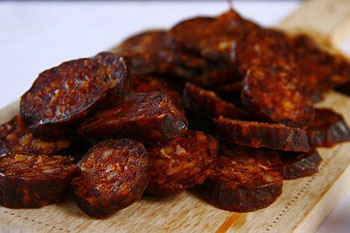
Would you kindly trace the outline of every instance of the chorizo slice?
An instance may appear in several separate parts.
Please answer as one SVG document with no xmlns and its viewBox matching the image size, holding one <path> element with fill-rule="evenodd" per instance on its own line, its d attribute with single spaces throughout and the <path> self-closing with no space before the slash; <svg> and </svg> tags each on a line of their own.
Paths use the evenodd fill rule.
<svg viewBox="0 0 350 233">
<path fill-rule="evenodd" d="M 178 137 L 166 142 L 160 143 L 147 147 L 150 164 L 150 182 L 145 192 L 156 195 L 170 195 L 180 193 L 186 189 L 205 182 L 204 181 L 212 171 L 214 165 L 218 147 L 218 141 L 211 136 L 199 131 L 191 131 L 189 130 Z"/>
<path fill-rule="evenodd" d="M 125 96 L 131 90 L 126 90 L 128 86 L 126 83 L 130 81 L 127 73 L 127 69 L 123 58 L 115 56 L 113 59 L 87 58 L 65 62 L 56 67 L 52 68 L 41 73 L 35 81 L 30 89 L 22 96 L 20 104 L 20 110 L 21 116 L 28 125 L 34 136 L 39 136 L 45 138 L 58 138 L 68 133 L 75 124 L 94 110 L 102 105 L 113 103 Z"/>
<path fill-rule="evenodd" d="M 47 155 L 33 156 L 17 154 L 12 156 L 7 156 L 0 158 L 0 204 L 9 208 L 38 208 L 59 201 L 66 192 L 72 177 L 76 170 L 76 166 L 71 163 L 73 159 L 65 156 L 45 156 Z"/>
<path fill-rule="evenodd" d="M 209 177 L 204 183 L 202 187 L 204 195 L 208 202 L 221 209 L 238 212 L 248 212 L 257 210 L 269 206 L 279 197 L 282 192 L 283 180 L 281 173 L 282 164 L 279 156 L 275 151 L 260 149 L 255 149 L 237 146 L 226 146 L 219 153 L 213 173 Z"/>
<path fill-rule="evenodd" d="M 317 150 L 313 150 L 311 151 L 306 153 L 290 152 L 285 152 L 281 153 L 281 157 L 283 164 L 283 179 L 287 180 L 300 178 L 310 176 L 318 172 L 318 168 L 322 160 L 322 159 Z"/>
<path fill-rule="evenodd" d="M 160 76 L 152 75 L 133 75 L 132 82 L 133 89 L 132 87 L 132 89 L 134 93 L 143 93 L 155 91 L 158 91 L 168 96 L 174 105 L 176 107 L 183 112 L 184 112 L 184 108 L 182 98 L 180 94 L 169 86 L 169 83 L 161 77 Z"/>
<path fill-rule="evenodd" d="M 146 143 L 153 143 L 159 141 L 165 141 L 175 137 L 187 130 L 187 120 L 182 112 L 177 109 L 172 103 L 169 97 L 159 92 L 150 92 L 146 93 L 137 93 L 126 99 L 120 104 L 109 109 L 99 111 L 90 118 L 85 121 L 78 129 L 78 133 L 90 141 L 96 141 L 113 137 L 119 138 L 124 137 L 130 137 Z"/>
<path fill-rule="evenodd" d="M 315 109 L 315 118 L 312 123 L 308 126 L 307 131 L 309 139 L 310 144 L 315 147 L 317 146 L 324 147 L 331 147 L 340 142 L 350 141 L 350 130 L 343 117 L 339 114 L 330 109 L 323 108 Z"/>
<path fill-rule="evenodd" d="M 16 115 L 8 122 L 0 126 L 0 143 L 4 151 L 9 154 L 15 154 L 38 155 L 54 155 L 70 146 L 70 140 L 66 139 L 61 139 L 54 141 L 46 141 L 35 137 L 30 133 L 29 129 L 22 120 L 20 116 Z"/>
<path fill-rule="evenodd" d="M 308 139 L 307 133 L 304 129 L 293 128 L 280 124 L 275 124 L 245 121 L 228 119 L 228 118 L 221 117 L 213 120 L 219 132 L 223 137 L 225 139 L 232 143 L 246 146 L 256 148 L 267 148 L 286 151 L 294 151 L 305 152 L 310 151 L 310 147 Z"/>
<path fill-rule="evenodd" d="M 312 96 L 318 96 L 336 87 L 341 86 L 346 83 L 349 82 L 348 78 L 350 75 L 350 65 L 346 58 L 338 54 L 331 54 L 317 46 L 313 40 L 304 34 L 300 34 L 293 38 L 295 47 L 294 51 L 302 74 L 305 80 L 308 93 Z"/>
<path fill-rule="evenodd" d="M 112 214 L 132 204 L 140 199 L 149 181 L 149 164 L 147 152 L 142 144 L 128 139 L 110 139 L 99 143 L 92 147 L 84 156 L 78 164 L 79 169 L 79 173 L 71 182 L 78 206 L 89 216 L 97 218 L 102 218 Z"/>
<path fill-rule="evenodd" d="M 242 102 L 246 109 L 265 120 L 276 123 L 281 123 L 293 127 L 300 127 L 308 125 L 314 119 L 314 111 L 313 104 L 308 95 L 306 95 L 298 83 L 300 80 L 298 77 L 298 72 L 291 69 L 286 69 L 282 67 L 267 65 L 266 66 L 260 65 L 256 66 L 250 67 L 243 81 L 243 88 L 241 94 Z"/>
<path fill-rule="evenodd" d="M 237 107 L 231 103 L 225 101 L 219 97 L 212 91 L 208 91 L 187 82 L 183 93 L 183 97 L 185 109 L 195 113 L 199 115 L 203 115 L 211 117 L 218 117 L 223 116 L 228 118 L 237 119 L 244 119 L 248 118 L 248 114 L 244 111 Z"/>
</svg>

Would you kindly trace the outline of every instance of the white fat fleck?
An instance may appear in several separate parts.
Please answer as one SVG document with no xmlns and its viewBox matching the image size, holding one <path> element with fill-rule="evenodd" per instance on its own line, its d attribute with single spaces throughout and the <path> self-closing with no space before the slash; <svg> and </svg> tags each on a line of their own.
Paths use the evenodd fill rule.
<svg viewBox="0 0 350 233">
<path fill-rule="evenodd" d="M 175 154 L 178 155 L 187 153 L 185 152 L 187 151 L 178 144 L 176 146 L 176 150 Z"/>
</svg>

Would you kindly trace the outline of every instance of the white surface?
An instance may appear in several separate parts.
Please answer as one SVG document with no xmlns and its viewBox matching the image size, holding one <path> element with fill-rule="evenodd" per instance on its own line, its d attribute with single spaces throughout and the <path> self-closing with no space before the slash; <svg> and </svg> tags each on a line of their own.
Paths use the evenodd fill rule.
<svg viewBox="0 0 350 233">
<path fill-rule="evenodd" d="M 199 15 L 214 15 L 224 11 L 228 6 L 226 1 L 218 2 L 204 2 L 198 1 L 196 2 L 106 2 L 56 2 L 48 3 L 40 2 L 18 3 L 0 2 L 0 108 L 13 101 L 29 88 L 33 81 L 41 71 L 56 65 L 66 60 L 90 56 L 109 48 L 131 34 L 149 28 L 169 27 L 184 18 Z M 297 8 L 300 3 L 296 2 L 252 1 L 246 2 L 240 1 L 235 3 L 235 7 L 245 16 L 257 21 L 262 25 L 271 26 L 275 24 Z M 317 233 L 343 233 L 350 232 L 350 195 L 348 195 L 322 224 Z"/>
</svg>

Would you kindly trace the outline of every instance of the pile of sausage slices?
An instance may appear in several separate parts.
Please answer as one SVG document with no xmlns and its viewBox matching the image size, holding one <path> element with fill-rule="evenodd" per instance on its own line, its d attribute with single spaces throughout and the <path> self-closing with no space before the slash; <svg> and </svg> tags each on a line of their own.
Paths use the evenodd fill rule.
<svg viewBox="0 0 350 233">
<path fill-rule="evenodd" d="M 338 143 L 350 140 L 350 131 L 341 115 L 329 109 L 313 108 L 315 103 L 321 101 L 325 93 L 333 89 L 344 87 L 350 83 L 350 63 L 344 58 L 322 50 L 306 35 L 291 36 L 277 30 L 264 28 L 243 18 L 232 9 L 216 17 L 198 17 L 182 21 L 169 30 L 146 31 L 128 38 L 111 52 L 103 52 L 93 57 L 68 61 L 40 73 L 30 89 L 21 97 L 20 114 L 0 127 L 0 144 L 3 155 L 0 159 L 0 205 L 11 208 L 35 208 L 54 203 L 68 197 L 69 190 L 73 190 L 77 204 L 87 215 L 97 218 L 104 218 L 140 200 L 143 195 L 176 195 L 188 189 L 218 208 L 238 212 L 254 211 L 269 206 L 280 196 L 284 180 L 309 176 L 317 172 L 321 159 L 315 147 L 330 147 Z"/>
</svg>

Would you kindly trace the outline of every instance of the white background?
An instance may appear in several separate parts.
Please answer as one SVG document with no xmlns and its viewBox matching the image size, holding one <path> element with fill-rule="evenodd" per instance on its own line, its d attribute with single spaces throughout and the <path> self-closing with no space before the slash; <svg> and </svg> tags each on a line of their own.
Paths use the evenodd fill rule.
<svg viewBox="0 0 350 233">
<path fill-rule="evenodd" d="M 166 28 L 187 17 L 198 15 L 216 15 L 228 9 L 227 1 L 206 2 L 200 1 L 191 2 L 187 1 L 174 2 L 77 2 L 13 2 L 0 2 L 0 108 L 15 100 L 28 89 L 33 81 L 41 71 L 56 65 L 66 60 L 94 55 L 113 46 L 129 35 L 148 28 Z M 254 20 L 265 26 L 272 26 L 296 9 L 302 3 L 295 1 L 276 2 L 272 1 L 235 1 L 234 7 L 245 16 Z M 328 233 L 328 232 L 341 233 L 350 232 L 350 195 L 348 194 L 327 219 L 323 223 L 317 232 Z"/>
</svg>

